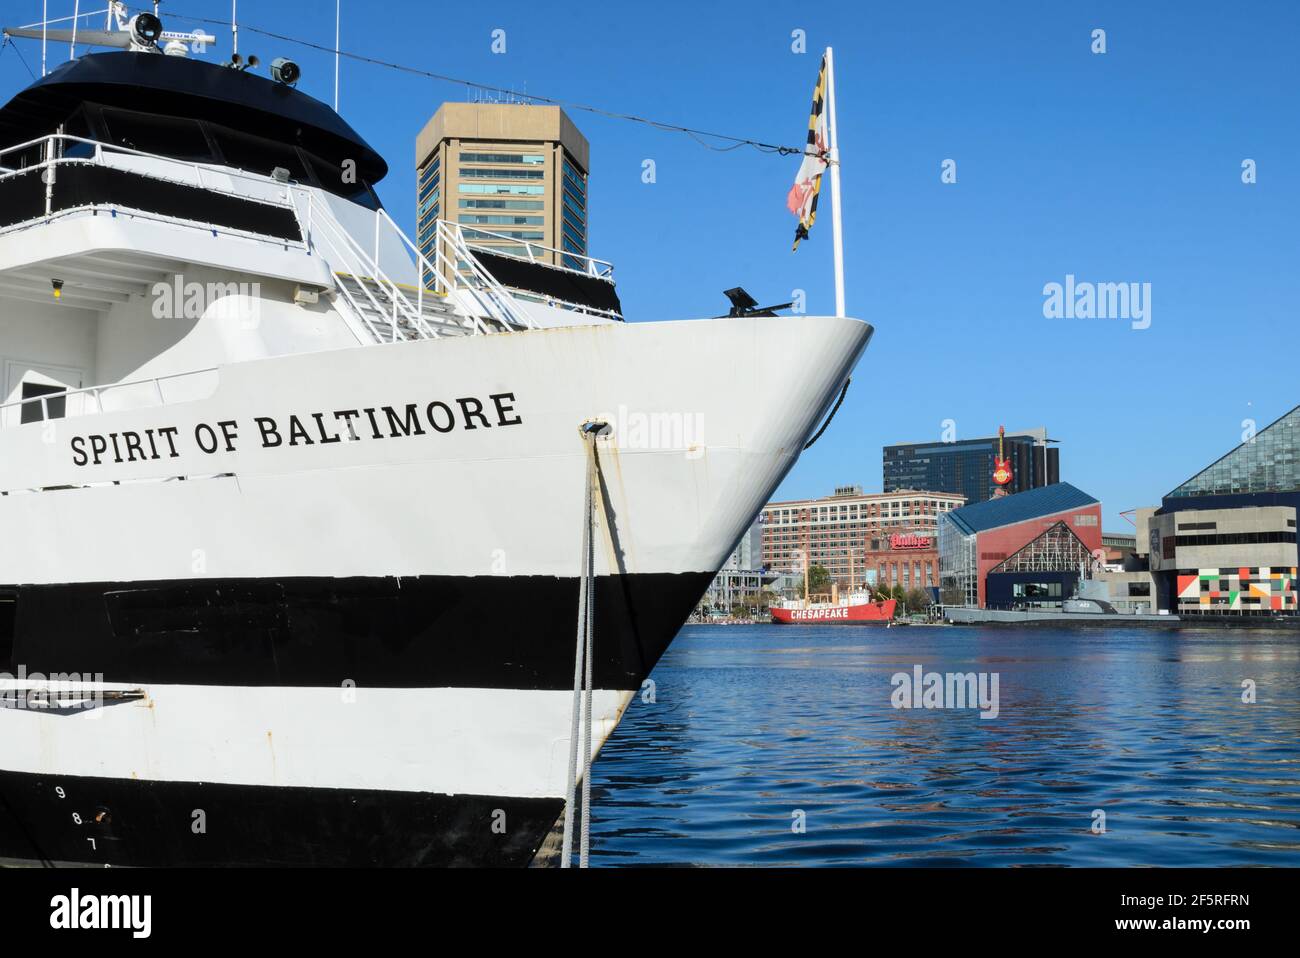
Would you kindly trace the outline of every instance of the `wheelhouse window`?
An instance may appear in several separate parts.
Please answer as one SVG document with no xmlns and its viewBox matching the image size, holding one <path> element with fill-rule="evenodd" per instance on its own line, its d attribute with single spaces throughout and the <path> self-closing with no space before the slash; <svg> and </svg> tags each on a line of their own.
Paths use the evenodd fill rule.
<svg viewBox="0 0 1300 958">
<path fill-rule="evenodd" d="M 65 122 L 60 129 L 63 134 L 83 140 L 96 140 L 95 135 L 84 109 L 77 109 Z M 95 148 L 90 142 L 62 141 L 62 155 L 66 158 L 91 158 L 94 154 Z"/>
<path fill-rule="evenodd" d="M 288 170 L 291 178 L 300 182 L 310 182 L 307 166 L 296 147 L 223 128 L 214 128 L 215 138 L 226 165 L 250 172 L 269 176 L 276 167 Z"/>
<path fill-rule="evenodd" d="M 357 203 L 371 210 L 378 210 L 381 204 L 371 186 L 355 177 L 355 171 L 346 175 L 342 167 L 322 159 L 311 153 L 304 151 L 300 151 L 305 155 L 318 185 L 325 190 Z"/>
<path fill-rule="evenodd" d="M 315 186 L 375 211 L 382 206 L 372 186 L 332 160 L 323 158 L 291 142 L 261 137 L 204 120 L 153 114 L 87 102 L 76 109 L 62 124 L 50 130 L 86 140 L 186 162 L 226 166 L 267 177 L 277 168 L 287 169 L 292 181 Z M 43 160 L 44 140 L 26 150 L 7 153 L 0 163 L 0 170 L 26 168 Z M 94 145 L 62 140 L 61 155 L 67 158 L 93 158 Z"/>
<path fill-rule="evenodd" d="M 212 148 L 199 122 L 193 119 L 162 116 L 104 107 L 102 115 L 110 141 L 116 145 L 141 152 L 155 154 L 193 162 L 211 162 L 215 160 Z"/>
</svg>

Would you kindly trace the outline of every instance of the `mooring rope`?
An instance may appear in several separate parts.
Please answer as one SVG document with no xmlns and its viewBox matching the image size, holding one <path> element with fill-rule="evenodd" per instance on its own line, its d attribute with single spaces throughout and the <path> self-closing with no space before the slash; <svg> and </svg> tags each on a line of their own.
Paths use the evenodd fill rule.
<svg viewBox="0 0 1300 958">
<path fill-rule="evenodd" d="M 802 449 L 806 450 L 815 444 L 829 426 L 838 411 L 846 396 L 849 386 L 851 382 L 851 378 L 847 378 L 844 384 L 837 400 L 826 419 L 816 433 L 805 445 Z"/>
<path fill-rule="evenodd" d="M 589 547 L 586 558 L 586 582 L 587 600 L 585 608 L 585 677 L 583 735 L 583 750 L 584 766 L 581 803 L 582 821 L 580 844 L 580 868 L 588 867 L 590 843 L 591 795 L 591 745 L 593 698 L 594 588 L 594 512 L 589 508 L 587 523 L 587 539 Z M 595 436 L 593 432 L 588 443 L 589 454 L 589 491 L 597 479 Z"/>
<path fill-rule="evenodd" d="M 579 593 L 569 760 L 561 864 L 562 869 L 571 867 L 579 726 L 581 717 L 582 748 L 584 752 L 581 792 L 581 819 L 579 867 L 588 868 L 590 843 L 590 787 L 594 638 L 594 493 L 597 477 L 596 439 L 606 427 L 605 423 L 591 422 L 581 427 L 586 457 L 581 573 Z"/>
</svg>

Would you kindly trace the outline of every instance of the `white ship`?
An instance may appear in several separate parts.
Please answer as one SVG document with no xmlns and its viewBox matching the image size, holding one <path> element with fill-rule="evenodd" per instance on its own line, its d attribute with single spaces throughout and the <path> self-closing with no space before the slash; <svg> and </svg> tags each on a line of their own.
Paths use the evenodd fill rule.
<svg viewBox="0 0 1300 958">
<path fill-rule="evenodd" d="M 453 222 L 437 225 L 458 262 L 427 261 L 391 220 L 372 191 L 387 165 L 332 109 L 279 81 L 158 49 L 161 25 L 141 14 L 125 26 L 130 49 L 84 55 L 53 70 L 0 108 L 0 847 L 0 862 L 115 865 L 391 865 L 527 863 L 574 791 L 568 773 L 587 455 L 580 427 L 600 419 L 616 426 L 598 440 L 593 755 L 829 408 L 869 340 L 872 327 L 853 319 L 805 316 L 624 323 L 607 263 L 584 258 L 576 271 L 478 251 Z M 690 443 L 647 443 L 618 432 L 619 417 L 693 415 Z"/>
</svg>

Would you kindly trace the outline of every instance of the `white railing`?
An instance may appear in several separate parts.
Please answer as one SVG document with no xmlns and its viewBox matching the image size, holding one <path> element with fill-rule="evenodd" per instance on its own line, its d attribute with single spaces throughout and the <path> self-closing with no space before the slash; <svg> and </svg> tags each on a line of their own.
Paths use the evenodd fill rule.
<svg viewBox="0 0 1300 958">
<path fill-rule="evenodd" d="M 614 266 L 610 262 L 528 241 L 521 240 L 506 234 L 486 230 L 471 224 L 447 224 L 454 227 L 463 236 L 467 232 L 475 235 L 464 239 L 471 245 L 473 239 L 484 238 L 495 241 L 502 241 L 525 248 L 526 255 L 521 257 L 517 254 L 493 247 L 484 248 L 496 254 L 598 278 L 613 280 Z M 584 268 L 579 270 L 563 265 L 565 257 L 584 263 Z"/>
<path fill-rule="evenodd" d="M 521 242 L 506 235 L 483 230 L 475 226 L 437 220 L 438 237 L 443 238 L 479 269 L 484 269 L 473 253 L 479 251 L 564 272 L 601 279 L 613 283 L 613 265 L 609 262 L 534 243 L 525 244 L 528 255 L 522 257 L 498 247 L 474 244 L 476 239 L 503 240 L 516 244 Z M 547 294 L 519 289 L 508 293 L 517 300 L 534 301 L 549 306 L 623 322 L 621 313 L 563 299 Z M 586 265 L 583 270 L 576 270 L 559 264 L 562 257 L 569 257 L 583 261 Z M 556 257 L 555 262 L 547 259 L 547 255 Z"/>
<path fill-rule="evenodd" d="M 434 262 L 430 261 L 414 242 L 402 231 L 387 212 L 381 209 L 379 216 L 407 249 L 414 255 L 419 276 L 418 285 L 421 302 L 425 291 L 423 278 L 426 270 L 435 276 L 439 289 L 445 292 L 456 291 L 462 293 L 480 310 L 508 328 L 536 329 L 536 324 L 528 314 L 520 308 L 516 298 L 502 287 L 495 279 L 474 260 L 476 282 L 467 282 L 455 267 L 455 263 L 442 251 L 440 243 L 434 243 Z M 438 226 L 440 239 L 447 224 L 439 219 Z M 459 257 L 461 247 L 452 246 Z M 376 250 L 379 232 L 377 221 L 376 232 Z"/>
<path fill-rule="evenodd" d="M 124 382 L 69 389 L 0 404 L 0 429 L 22 424 L 22 410 L 29 406 L 40 406 L 41 421 L 145 408 L 161 407 L 176 402 L 186 402 L 204 398 L 215 390 L 218 374 L 217 366 L 202 369 Z M 169 400 L 164 391 L 164 383 L 211 376 L 211 388 L 188 389 L 184 396 Z M 62 416 L 51 417 L 50 403 L 61 400 L 66 404 Z M 106 402 L 106 396 L 115 392 L 121 394 L 123 400 L 119 403 Z"/>
<path fill-rule="evenodd" d="M 535 324 L 518 304 L 515 296 L 504 288 L 488 270 L 484 268 L 466 242 L 457 225 L 444 220 L 438 220 L 436 225 L 435 250 L 438 262 L 443 265 L 445 271 L 438 274 L 444 288 L 467 290 L 479 300 L 486 299 L 490 305 L 505 309 L 517 316 L 516 325 L 521 323 L 527 328 L 535 328 Z M 449 245 L 453 254 L 450 258 L 440 250 L 444 241 Z M 460 266 L 463 261 L 469 268 L 469 277 L 465 275 Z"/>
<path fill-rule="evenodd" d="M 373 253 L 365 248 L 337 219 L 327 202 L 308 189 L 294 191 L 294 205 L 311 250 L 321 250 L 329 260 L 337 292 L 352 310 L 354 322 L 359 322 L 378 342 L 438 338 L 440 325 L 456 327 L 458 333 L 484 334 L 499 330 L 535 328 L 536 324 L 507 291 L 479 266 L 477 283 L 467 283 L 458 277 L 441 250 L 436 250 L 432 263 L 382 209 L 377 212 Z M 418 278 L 413 297 L 380 266 L 381 228 L 385 225 L 414 256 Z M 463 322 L 431 323 L 426 316 L 425 296 L 438 293 L 426 290 L 424 280 L 426 271 L 435 276 L 441 289 L 458 291 L 472 308 L 464 311 Z M 305 211 L 296 209 L 299 194 L 305 199 Z M 384 317 L 387 322 L 377 326 L 374 317 Z M 387 325 L 387 337 L 380 334 L 380 327 Z M 359 294 L 349 287 L 351 279 Z"/>
<path fill-rule="evenodd" d="M 56 211 L 52 208 L 59 167 L 81 165 L 100 166 L 158 181 L 194 187 L 210 192 L 251 202 L 292 209 L 292 205 L 285 202 L 284 185 L 270 177 L 197 162 L 185 161 L 65 134 L 52 134 L 0 150 L 0 182 L 39 170 L 45 186 L 44 216 L 0 227 L 0 233 L 19 228 L 37 220 L 76 212 L 83 206 Z M 132 214 L 180 225 L 262 238 L 259 234 L 208 222 L 184 219 L 131 207 Z M 119 165 L 107 160 L 112 155 L 138 158 L 161 164 L 169 171 L 193 173 L 193 179 L 164 175 L 160 172 Z M 41 158 L 36 162 L 14 167 L 6 166 L 4 157 L 39 146 Z M 257 195 L 228 188 L 219 178 L 247 182 L 269 190 L 270 195 Z M 92 148 L 87 156 L 68 156 L 65 151 L 68 144 L 81 145 Z M 279 245 L 303 246 L 282 237 L 265 237 Z"/>
<path fill-rule="evenodd" d="M 537 328 L 537 323 L 521 301 L 535 297 L 507 290 L 477 258 L 471 237 L 516 241 L 500 234 L 439 219 L 432 261 L 397 225 L 383 208 L 376 211 L 373 253 L 341 223 L 314 188 L 212 164 L 182 160 L 65 134 L 52 134 L 0 150 L 0 182 L 39 170 L 45 193 L 44 215 L 0 228 L 0 234 L 90 207 L 54 210 L 54 190 L 60 167 L 73 164 L 103 166 L 131 174 L 290 210 L 297 219 L 303 238 L 298 241 L 127 207 L 127 214 L 209 231 L 225 232 L 310 251 L 318 248 L 328 260 L 339 297 L 346 305 L 354 328 L 376 343 L 439 337 L 442 330 L 476 334 Z M 483 251 L 612 281 L 613 265 L 605 261 L 525 242 L 526 257 L 484 246 Z M 412 297 L 380 267 L 380 233 L 385 226 L 414 257 L 419 276 Z M 463 321 L 430 322 L 425 306 L 425 296 L 447 293 L 452 304 L 462 306 Z M 539 295 L 538 301 L 564 309 L 621 320 L 617 313 Z M 143 159 L 159 166 L 155 170 L 108 160 L 113 155 Z M 557 265 L 565 256 L 583 262 L 583 271 Z M 40 158 L 25 162 L 20 155 L 36 148 Z M 438 291 L 426 291 L 425 275 L 434 277 Z M 229 188 L 233 181 L 254 187 L 246 192 Z M 6 157 L 18 157 L 17 166 L 8 166 Z M 297 196 L 306 197 L 305 208 L 300 209 Z M 355 280 L 355 289 L 350 288 L 345 277 Z M 82 155 L 67 155 L 72 146 Z"/>
</svg>

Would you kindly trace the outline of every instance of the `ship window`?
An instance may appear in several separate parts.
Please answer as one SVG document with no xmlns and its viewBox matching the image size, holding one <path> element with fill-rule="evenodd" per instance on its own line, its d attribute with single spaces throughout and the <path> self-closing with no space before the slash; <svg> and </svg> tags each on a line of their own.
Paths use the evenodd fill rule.
<svg viewBox="0 0 1300 958">
<path fill-rule="evenodd" d="M 62 131 L 67 136 L 77 137 L 83 140 L 95 140 L 96 138 L 90 126 L 84 109 L 79 109 L 63 124 Z M 63 141 L 62 154 L 65 158 L 88 158 L 93 156 L 95 148 L 91 143 L 68 141 Z"/>
<path fill-rule="evenodd" d="M 12 593 L 0 593 L 0 670 L 11 671 L 15 633 L 16 621 L 17 597 Z"/>
<path fill-rule="evenodd" d="M 102 114 L 112 143 L 129 149 L 188 161 L 211 162 L 213 158 L 211 148 L 198 121 L 189 118 L 169 117 L 105 108 Z"/>
<path fill-rule="evenodd" d="M 68 387 L 34 382 L 23 382 L 21 400 L 37 400 L 23 403 L 21 410 L 20 423 L 39 422 L 46 418 L 44 413 L 47 408 L 50 419 L 64 418 L 66 411 L 66 392 Z M 53 397 L 43 402 L 38 401 L 43 395 Z"/>
<path fill-rule="evenodd" d="M 288 170 L 291 178 L 299 182 L 310 182 L 305 164 L 297 149 L 292 146 L 218 127 L 212 127 L 226 165 L 257 174 L 268 175 L 277 167 Z"/>
<path fill-rule="evenodd" d="M 318 157 L 304 150 L 314 176 L 320 187 L 332 193 L 343 197 L 372 210 L 377 210 L 381 207 L 378 198 L 371 187 L 363 181 L 353 178 L 353 182 L 347 182 L 341 167 Z"/>
</svg>

